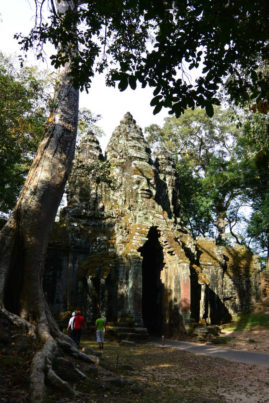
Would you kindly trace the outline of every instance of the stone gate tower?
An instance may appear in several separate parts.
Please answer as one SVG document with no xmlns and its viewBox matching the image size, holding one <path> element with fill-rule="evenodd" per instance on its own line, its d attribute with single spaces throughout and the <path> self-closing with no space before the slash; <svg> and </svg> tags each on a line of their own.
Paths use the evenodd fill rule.
<svg viewBox="0 0 269 403">
<path fill-rule="evenodd" d="M 180 207 L 178 203 L 176 171 L 172 161 L 167 155 L 161 155 L 153 163 L 149 148 L 140 129 L 131 115 L 128 112 L 113 133 L 104 156 L 102 154 L 98 141 L 92 133 L 86 134 L 80 144 L 67 188 L 67 205 L 61 214 L 61 218 L 54 231 L 49 248 L 45 286 L 49 300 L 55 313 L 79 306 L 83 308 L 88 320 L 94 320 L 99 309 L 106 315 L 108 321 L 115 322 L 121 318 L 127 317 L 139 325 L 144 325 L 153 334 L 175 334 L 185 330 L 191 316 L 195 321 L 207 317 L 223 321 L 228 314 L 235 312 L 242 303 L 239 293 L 236 289 L 233 276 L 227 276 L 227 261 L 224 250 L 216 247 L 212 241 L 195 242 L 180 222 Z M 247 303 L 251 305 L 252 292 Z M 251 287 L 256 287 L 256 278 Z"/>
</svg>

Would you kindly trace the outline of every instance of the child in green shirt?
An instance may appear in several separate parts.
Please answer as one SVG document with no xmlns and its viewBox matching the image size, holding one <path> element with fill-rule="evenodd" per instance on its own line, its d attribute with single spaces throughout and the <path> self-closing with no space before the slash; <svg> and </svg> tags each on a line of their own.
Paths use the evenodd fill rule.
<svg viewBox="0 0 269 403">
<path fill-rule="evenodd" d="M 101 317 L 99 317 L 96 321 L 96 336 L 97 342 L 99 345 L 99 349 L 103 349 L 104 347 L 104 341 L 105 323 L 105 319 Z"/>
</svg>

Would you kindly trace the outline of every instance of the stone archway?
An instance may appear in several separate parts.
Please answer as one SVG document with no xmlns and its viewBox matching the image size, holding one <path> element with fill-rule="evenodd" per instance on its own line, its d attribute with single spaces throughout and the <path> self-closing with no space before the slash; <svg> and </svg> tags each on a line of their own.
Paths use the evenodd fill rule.
<svg viewBox="0 0 269 403">
<path fill-rule="evenodd" d="M 144 325 L 152 335 L 161 335 L 163 331 L 164 311 L 164 285 L 161 280 L 161 272 L 164 266 L 164 259 L 163 250 L 158 238 L 160 237 L 156 227 L 151 227 L 148 233 L 148 239 L 143 246 L 139 250 L 143 259 L 142 262 L 142 316 Z"/>
</svg>

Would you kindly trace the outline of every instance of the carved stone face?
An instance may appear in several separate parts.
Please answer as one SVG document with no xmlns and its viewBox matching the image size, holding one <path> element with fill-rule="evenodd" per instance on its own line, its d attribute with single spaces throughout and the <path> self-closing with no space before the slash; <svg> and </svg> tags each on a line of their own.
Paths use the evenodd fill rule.
<svg viewBox="0 0 269 403">
<path fill-rule="evenodd" d="M 155 184 L 155 174 L 154 167 L 147 163 L 142 161 L 136 161 L 132 163 L 132 178 L 133 190 L 137 192 L 138 196 L 138 200 L 155 198 L 154 197 L 156 193 Z"/>
</svg>

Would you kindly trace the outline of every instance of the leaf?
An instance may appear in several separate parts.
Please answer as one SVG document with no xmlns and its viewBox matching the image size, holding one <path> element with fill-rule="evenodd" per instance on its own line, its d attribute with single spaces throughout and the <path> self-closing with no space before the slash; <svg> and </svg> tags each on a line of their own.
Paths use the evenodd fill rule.
<svg viewBox="0 0 269 403">
<path fill-rule="evenodd" d="M 134 76 L 130 76 L 129 79 L 129 84 L 131 88 L 131 89 L 135 90 L 136 88 L 136 78 Z"/>
<path fill-rule="evenodd" d="M 182 107 L 180 102 L 179 102 L 175 104 L 174 104 L 172 108 L 173 114 L 174 112 L 177 118 L 178 118 L 182 112 L 183 112 Z"/>
<path fill-rule="evenodd" d="M 154 96 L 158 95 L 161 90 L 161 86 L 157 86 L 154 91 L 153 94 Z"/>
<path fill-rule="evenodd" d="M 207 114 L 209 117 L 213 117 L 214 113 L 214 109 L 212 104 L 207 104 L 205 109 Z"/>
<path fill-rule="evenodd" d="M 154 115 L 158 114 L 161 110 L 162 108 L 162 104 L 159 104 L 154 108 L 153 113 Z"/>
<path fill-rule="evenodd" d="M 124 91 L 127 88 L 128 84 L 128 79 L 126 75 L 122 76 L 122 77 L 118 85 L 118 87 L 120 91 Z"/>
<path fill-rule="evenodd" d="M 159 95 L 155 97 L 151 100 L 150 105 L 153 106 L 158 105 L 160 100 L 161 100 L 162 96 Z"/>
</svg>

